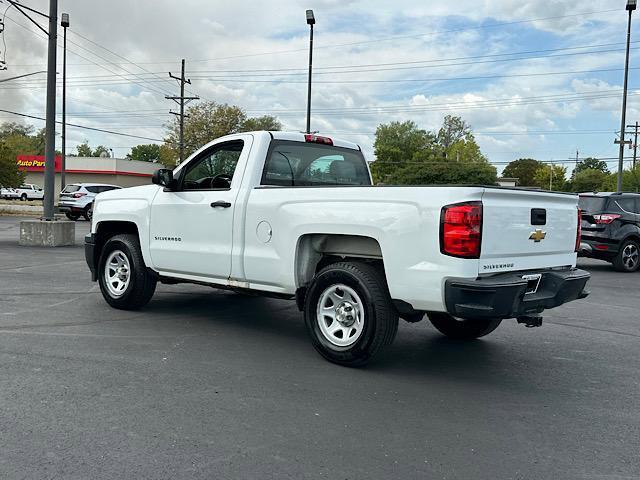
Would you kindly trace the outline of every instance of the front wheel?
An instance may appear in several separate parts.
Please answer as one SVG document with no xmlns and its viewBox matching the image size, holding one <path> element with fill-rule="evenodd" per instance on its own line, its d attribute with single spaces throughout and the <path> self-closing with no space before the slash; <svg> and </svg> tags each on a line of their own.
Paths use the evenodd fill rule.
<svg viewBox="0 0 640 480">
<path fill-rule="evenodd" d="M 315 349 L 325 358 L 331 362 L 350 367 L 363 366 L 395 339 L 398 326 L 398 315 L 392 303 L 382 271 L 371 264 L 360 262 L 339 262 L 328 266 L 321 270 L 313 280 L 307 292 L 304 309 L 305 323 Z"/>
<path fill-rule="evenodd" d="M 615 270 L 628 273 L 637 271 L 640 266 L 640 246 L 635 240 L 627 240 L 622 244 L 619 252 L 612 262 Z"/>
<path fill-rule="evenodd" d="M 83 215 L 86 220 L 90 222 L 92 220 L 93 212 L 93 203 L 90 203 L 85 209 Z"/>
<path fill-rule="evenodd" d="M 27 198 L 27 194 L 22 194 L 20 198 L 20 200 L 24 202 L 25 201 L 27 201 L 28 197 Z"/>
<path fill-rule="evenodd" d="M 157 280 L 147 269 L 144 263 L 137 236 L 129 234 L 115 235 L 106 242 L 102 252 L 99 264 L 98 279 L 102 295 L 109 305 L 117 309 L 130 310 L 138 309 L 147 304 L 152 297 L 155 291 Z"/>
<path fill-rule="evenodd" d="M 469 340 L 479 338 L 487 335 L 493 332 L 501 323 L 501 319 L 485 319 L 473 320 L 459 319 L 446 313 L 437 312 L 428 313 L 428 318 L 436 329 L 446 336 L 450 338 L 462 340 Z"/>
<path fill-rule="evenodd" d="M 79 217 L 79 214 L 69 213 L 71 212 L 66 212 L 65 214 L 68 219 L 72 221 L 77 221 Z"/>
</svg>

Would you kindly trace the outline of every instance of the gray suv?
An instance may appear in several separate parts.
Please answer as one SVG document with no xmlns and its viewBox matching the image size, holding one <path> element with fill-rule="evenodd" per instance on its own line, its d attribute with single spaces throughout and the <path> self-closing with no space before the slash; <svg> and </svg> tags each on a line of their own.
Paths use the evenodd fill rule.
<svg viewBox="0 0 640 480">
<path fill-rule="evenodd" d="M 97 194 L 107 191 L 117 189 L 123 188 L 115 185 L 92 183 L 81 183 L 67 185 L 60 195 L 58 205 L 60 211 L 64 213 L 70 220 L 77 221 L 82 215 L 87 221 L 91 221 L 93 212 L 93 203 Z"/>
</svg>

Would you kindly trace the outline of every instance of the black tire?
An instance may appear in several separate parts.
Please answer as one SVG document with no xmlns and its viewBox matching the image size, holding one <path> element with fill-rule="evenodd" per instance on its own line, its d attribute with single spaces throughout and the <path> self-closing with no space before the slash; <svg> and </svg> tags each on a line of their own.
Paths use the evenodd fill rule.
<svg viewBox="0 0 640 480">
<path fill-rule="evenodd" d="M 121 234 L 110 238 L 105 244 L 101 253 L 98 272 L 98 279 L 102 295 L 107 303 L 114 308 L 125 310 L 135 310 L 141 308 L 149 302 L 155 291 L 157 279 L 154 275 L 150 273 L 144 263 L 137 235 Z M 105 275 L 106 263 L 111 253 L 119 251 L 125 255 L 130 267 L 128 285 L 120 295 L 115 296 L 110 292 Z"/>
<path fill-rule="evenodd" d="M 314 348 L 326 359 L 334 363 L 350 367 L 356 367 L 365 365 L 386 346 L 392 343 L 396 335 L 398 326 L 398 314 L 390 298 L 383 272 L 374 266 L 361 262 L 338 262 L 323 268 L 314 278 L 307 291 L 304 307 L 304 319 Z M 317 308 L 323 292 L 336 285 L 344 285 L 356 292 L 362 303 L 363 322 L 361 332 L 353 344 L 348 346 L 336 346 L 322 333 L 319 323 L 325 319 L 318 319 Z"/>
<path fill-rule="evenodd" d="M 84 211 L 83 216 L 87 221 L 91 222 L 93 214 L 93 202 L 86 207 Z"/>
<path fill-rule="evenodd" d="M 79 214 L 75 214 L 68 212 L 65 213 L 65 214 L 68 219 L 73 221 L 77 221 L 78 220 L 80 216 Z"/>
<path fill-rule="evenodd" d="M 446 313 L 437 312 L 428 313 L 428 318 L 436 329 L 449 338 L 461 340 L 467 340 L 476 339 L 487 335 L 493 332 L 501 323 L 501 319 L 490 319 L 468 320 L 459 319 Z"/>
<path fill-rule="evenodd" d="M 28 197 L 27 198 L 27 194 L 23 193 L 20 198 L 21 201 L 27 201 Z"/>
<path fill-rule="evenodd" d="M 613 260 L 612 263 L 615 270 L 621 272 L 629 273 L 637 271 L 640 267 L 640 244 L 634 240 L 627 240 L 621 244 L 619 252 Z"/>
</svg>

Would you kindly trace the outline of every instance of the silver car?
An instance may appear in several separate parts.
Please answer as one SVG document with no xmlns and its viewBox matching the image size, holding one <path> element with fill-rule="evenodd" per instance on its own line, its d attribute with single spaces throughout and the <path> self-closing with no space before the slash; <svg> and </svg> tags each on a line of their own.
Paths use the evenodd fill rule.
<svg viewBox="0 0 640 480">
<path fill-rule="evenodd" d="M 86 220 L 91 221 L 93 212 L 93 204 L 96 194 L 115 189 L 121 189 L 122 187 L 114 185 L 93 183 L 80 183 L 76 184 L 71 184 L 67 185 L 60 195 L 58 205 L 60 211 L 64 213 L 71 220 L 77 221 L 82 215 Z"/>
</svg>

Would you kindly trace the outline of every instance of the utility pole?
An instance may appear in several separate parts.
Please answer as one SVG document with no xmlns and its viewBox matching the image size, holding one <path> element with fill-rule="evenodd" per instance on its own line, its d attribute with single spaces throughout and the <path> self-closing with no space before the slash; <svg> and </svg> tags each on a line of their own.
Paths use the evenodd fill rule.
<svg viewBox="0 0 640 480">
<path fill-rule="evenodd" d="M 45 139 L 45 172 L 44 185 L 43 220 L 47 221 L 51 221 L 55 219 L 54 205 L 55 193 L 55 126 L 56 104 L 56 64 L 57 42 L 57 18 L 58 0 L 50 0 L 49 5 L 48 54 L 47 79 L 46 108 Z"/>
<path fill-rule="evenodd" d="M 184 119 L 189 115 L 185 115 L 184 110 L 185 105 L 189 103 L 190 101 L 199 99 L 198 96 L 185 97 L 184 92 L 185 88 L 185 84 L 191 84 L 190 79 L 185 79 L 185 59 L 182 59 L 181 64 L 181 76 L 179 77 L 175 76 L 169 72 L 169 77 L 179 81 L 180 87 L 180 96 L 165 96 L 166 99 L 174 100 L 178 104 L 180 108 L 179 112 L 170 111 L 170 113 L 179 117 L 179 165 L 184 161 Z"/>
<path fill-rule="evenodd" d="M 638 121 L 637 122 L 636 120 L 635 125 L 627 125 L 628 128 L 634 128 L 634 135 L 633 152 L 634 150 L 633 157 L 633 167 L 635 170 L 637 157 L 638 137 L 640 125 Z"/>
</svg>

